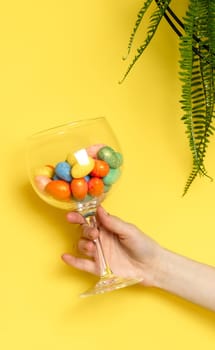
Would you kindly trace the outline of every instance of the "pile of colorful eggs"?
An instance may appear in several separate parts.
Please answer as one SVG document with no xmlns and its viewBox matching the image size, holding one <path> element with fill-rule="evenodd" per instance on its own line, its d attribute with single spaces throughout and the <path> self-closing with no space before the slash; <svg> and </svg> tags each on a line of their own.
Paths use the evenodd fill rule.
<svg viewBox="0 0 215 350">
<path fill-rule="evenodd" d="M 35 170 L 35 174 L 34 179 L 36 187 L 39 191 L 49 195 L 57 200 L 64 201 L 72 200 L 77 201 L 84 201 L 89 200 L 94 197 L 98 197 L 109 191 L 112 185 L 117 181 L 120 176 L 121 172 L 120 168 L 123 162 L 122 154 L 116 151 L 107 145 L 99 144 L 97 145 L 93 145 L 85 149 L 78 150 L 77 152 L 69 153 L 65 161 L 61 161 L 54 166 L 52 165 L 46 165 Z"/>
</svg>

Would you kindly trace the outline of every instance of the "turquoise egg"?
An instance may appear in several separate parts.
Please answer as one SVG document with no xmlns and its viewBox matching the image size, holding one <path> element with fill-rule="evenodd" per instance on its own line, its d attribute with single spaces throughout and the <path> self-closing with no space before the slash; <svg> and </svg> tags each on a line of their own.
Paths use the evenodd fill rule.
<svg viewBox="0 0 215 350">
<path fill-rule="evenodd" d="M 103 181 L 105 185 L 111 185 L 115 183 L 119 178 L 121 174 L 121 172 L 119 168 L 115 169 L 110 168 L 109 172 L 104 178 L 103 176 Z"/>
<path fill-rule="evenodd" d="M 110 185 L 104 185 L 104 193 L 106 193 L 110 190 L 112 186 Z"/>
<path fill-rule="evenodd" d="M 60 162 L 56 165 L 55 169 L 55 173 L 57 176 L 59 178 L 68 182 L 70 182 L 72 181 L 71 172 L 71 166 L 68 162 L 64 161 L 65 162 Z"/>
</svg>

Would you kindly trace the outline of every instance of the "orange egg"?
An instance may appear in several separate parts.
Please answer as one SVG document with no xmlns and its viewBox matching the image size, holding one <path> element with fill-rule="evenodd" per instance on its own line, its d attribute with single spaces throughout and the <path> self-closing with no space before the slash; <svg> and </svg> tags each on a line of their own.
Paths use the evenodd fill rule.
<svg viewBox="0 0 215 350">
<path fill-rule="evenodd" d="M 66 182 L 62 180 L 54 180 L 50 182 L 49 182 L 45 188 L 45 191 L 56 199 L 61 200 L 68 200 L 71 194 L 70 185 Z"/>
<path fill-rule="evenodd" d="M 85 178 L 76 178 L 72 180 L 71 185 L 71 189 L 73 197 L 78 200 L 83 200 L 87 194 L 88 190 L 88 184 Z"/>
<path fill-rule="evenodd" d="M 96 177 L 93 177 L 89 180 L 88 185 L 88 193 L 92 196 L 96 196 L 96 197 L 101 195 L 103 193 L 104 189 L 104 184 L 102 180 L 100 178 Z"/>
<path fill-rule="evenodd" d="M 103 177 L 107 175 L 109 171 L 109 166 L 105 161 L 97 159 L 95 159 L 95 164 L 93 169 L 90 175 L 94 177 Z"/>
</svg>

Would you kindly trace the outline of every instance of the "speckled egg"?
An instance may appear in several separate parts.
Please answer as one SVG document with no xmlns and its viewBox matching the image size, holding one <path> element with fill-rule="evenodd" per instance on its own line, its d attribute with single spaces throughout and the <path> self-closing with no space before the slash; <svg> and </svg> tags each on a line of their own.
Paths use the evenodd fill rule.
<svg viewBox="0 0 215 350">
<path fill-rule="evenodd" d="M 88 183 L 88 192 L 91 196 L 95 196 L 95 197 L 99 196 L 103 193 L 104 189 L 104 184 L 102 180 L 100 178 L 96 177 L 92 177 Z"/>
<path fill-rule="evenodd" d="M 109 171 L 109 166 L 105 161 L 97 159 L 95 159 L 95 164 L 93 169 L 91 173 L 90 174 L 91 176 L 98 177 L 103 177 L 107 175 Z"/>
<path fill-rule="evenodd" d="M 117 152 L 115 152 L 114 155 L 115 155 L 115 159 L 111 167 L 113 168 L 117 168 L 121 166 L 122 166 L 123 162 L 123 157 L 121 153 Z"/>
<path fill-rule="evenodd" d="M 36 186 L 39 191 L 44 191 L 45 188 L 48 183 L 52 181 L 49 177 L 42 175 L 38 175 L 34 177 L 35 184 Z"/>
<path fill-rule="evenodd" d="M 98 153 L 98 158 L 106 162 L 111 168 L 115 168 L 119 167 L 120 163 L 121 163 L 119 157 L 120 156 L 117 156 L 115 151 L 110 147 L 108 146 L 104 146 L 106 147 L 101 148 Z"/>
<path fill-rule="evenodd" d="M 68 182 L 70 182 L 72 181 L 71 170 L 71 165 L 67 162 L 60 162 L 56 165 L 55 169 L 55 173 L 59 178 L 64 180 Z"/>
<path fill-rule="evenodd" d="M 67 200 L 70 198 L 71 194 L 70 186 L 66 181 L 62 180 L 51 180 L 53 181 L 49 182 L 45 188 L 45 190 L 48 194 L 52 196 L 56 199 L 61 200 Z"/>
<path fill-rule="evenodd" d="M 35 172 L 35 176 L 39 175 L 44 176 L 51 178 L 53 176 L 54 172 L 54 167 L 49 166 L 51 165 L 47 165 L 36 169 Z"/>
<path fill-rule="evenodd" d="M 106 193 L 111 189 L 112 185 L 104 185 L 104 193 Z"/>
<path fill-rule="evenodd" d="M 97 154 L 101 148 L 102 148 L 106 145 L 104 144 L 94 144 L 96 145 L 92 145 L 86 148 L 86 150 L 89 156 L 93 158 L 97 158 Z"/>
<path fill-rule="evenodd" d="M 77 161 L 75 157 L 74 153 L 70 152 L 67 156 L 66 160 L 72 167 Z"/>
<path fill-rule="evenodd" d="M 71 174 L 73 178 L 80 178 L 84 177 L 90 173 L 94 167 L 95 161 L 93 158 L 89 157 L 88 158 L 88 163 L 84 164 L 75 163 L 72 168 L 71 170 Z"/>
<path fill-rule="evenodd" d="M 85 178 L 77 178 L 72 180 L 71 185 L 72 196 L 77 200 L 83 200 L 87 194 L 88 190 L 88 184 Z"/>
<path fill-rule="evenodd" d="M 115 169 L 113 169 L 111 168 L 109 172 L 103 179 L 104 184 L 107 185 L 111 185 L 115 183 L 119 178 L 121 174 L 121 172 L 119 168 Z"/>
</svg>

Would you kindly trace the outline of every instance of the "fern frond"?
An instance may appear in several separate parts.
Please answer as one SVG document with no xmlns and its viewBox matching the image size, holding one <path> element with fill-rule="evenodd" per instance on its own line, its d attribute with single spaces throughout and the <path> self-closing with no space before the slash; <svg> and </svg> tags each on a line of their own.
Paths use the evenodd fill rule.
<svg viewBox="0 0 215 350">
<path fill-rule="evenodd" d="M 141 22 L 147 10 L 151 4 L 153 0 L 147 0 L 139 11 L 137 15 L 137 19 L 134 26 L 132 33 L 131 33 L 128 45 L 127 51 L 127 55 L 123 57 L 124 60 L 127 59 L 127 58 L 129 54 L 130 53 L 134 38 Z"/>
<path fill-rule="evenodd" d="M 157 8 L 152 14 L 150 17 L 150 21 L 148 27 L 146 37 L 142 45 L 140 45 L 135 56 L 134 56 L 133 60 L 128 67 L 128 68 L 122 79 L 119 83 L 122 83 L 125 79 L 135 64 L 141 56 L 146 48 L 147 48 L 155 34 L 157 30 L 161 20 L 163 17 L 165 12 L 171 1 L 172 0 L 164 0 L 162 3 L 162 7 L 161 5 L 157 6 Z M 133 38 L 132 41 L 133 43 Z"/>
<path fill-rule="evenodd" d="M 184 20 L 186 34 L 182 37 L 180 46 L 181 52 L 181 60 L 180 64 L 181 68 L 182 86 L 182 109 L 186 112 L 182 118 L 186 126 L 186 132 L 188 135 L 190 148 L 193 158 L 193 168 L 185 186 L 184 195 L 198 174 L 206 176 L 210 178 L 207 174 L 204 164 L 204 159 L 206 155 L 206 151 L 210 141 L 210 136 L 213 135 L 214 129 L 212 124 L 214 116 L 215 91 L 214 86 L 214 72 L 215 68 L 214 63 L 214 59 L 215 39 L 211 40 L 215 34 L 215 18 L 214 6 L 210 0 L 190 0 L 190 4 Z M 193 40 L 196 36 L 199 40 Z"/>
</svg>

